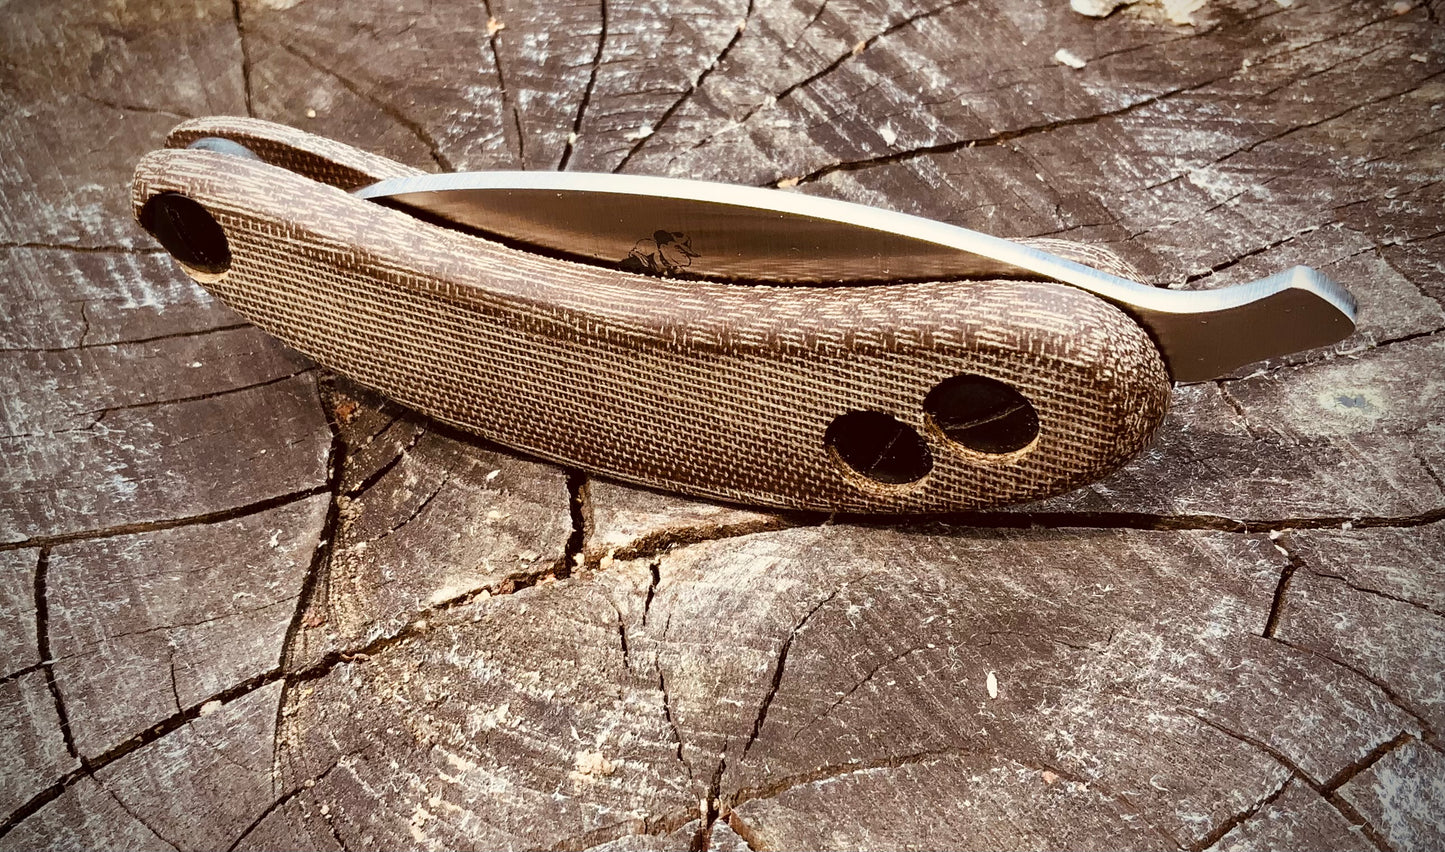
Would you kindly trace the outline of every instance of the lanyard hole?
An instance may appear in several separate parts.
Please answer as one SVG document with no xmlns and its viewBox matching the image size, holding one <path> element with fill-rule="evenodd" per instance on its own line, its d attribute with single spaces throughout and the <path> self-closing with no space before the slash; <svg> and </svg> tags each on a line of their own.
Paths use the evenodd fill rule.
<svg viewBox="0 0 1445 852">
<path fill-rule="evenodd" d="M 924 400 L 924 410 L 931 424 L 950 440 L 970 450 L 991 455 L 1005 454 L 1026 448 L 1039 434 L 1038 412 L 1023 395 L 1006 383 L 979 375 L 963 374 L 945 380 L 933 388 Z"/>
<path fill-rule="evenodd" d="M 824 442 L 836 459 L 853 472 L 876 482 L 895 485 L 913 483 L 923 478 L 932 468 L 932 457 L 923 439 L 916 430 L 886 413 L 874 411 L 850 411 L 835 418 L 824 433 Z"/>
</svg>

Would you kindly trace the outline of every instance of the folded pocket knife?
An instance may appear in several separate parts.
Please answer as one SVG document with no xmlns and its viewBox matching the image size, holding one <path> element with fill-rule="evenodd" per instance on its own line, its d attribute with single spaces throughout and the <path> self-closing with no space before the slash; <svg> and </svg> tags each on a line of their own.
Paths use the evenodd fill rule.
<svg viewBox="0 0 1445 852">
<path fill-rule="evenodd" d="M 1211 380 L 1254 361 L 1337 342 L 1354 330 L 1355 305 L 1347 291 L 1314 270 L 1299 266 L 1251 283 L 1209 291 L 1169 291 L 1130 281 L 1109 253 L 1061 241 L 1010 241 L 906 214 L 781 190 L 642 176 L 501 171 L 434 175 L 281 124 L 230 117 L 188 121 L 136 167 L 134 213 L 191 277 L 264 330 L 323 364 L 438 420 L 545 459 L 646 486 L 753 505 L 819 511 L 903 514 L 952 512 L 1037 499 L 1066 491 L 1105 475 L 1141 450 L 1164 416 L 1173 382 Z"/>
</svg>

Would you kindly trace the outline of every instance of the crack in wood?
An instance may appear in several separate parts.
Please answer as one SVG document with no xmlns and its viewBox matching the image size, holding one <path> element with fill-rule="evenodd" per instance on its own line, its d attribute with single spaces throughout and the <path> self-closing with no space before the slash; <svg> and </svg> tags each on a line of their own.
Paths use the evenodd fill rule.
<svg viewBox="0 0 1445 852">
<path fill-rule="evenodd" d="M 880 40 L 924 20 L 968 3 L 971 0 L 952 0 L 941 6 L 923 10 L 889 25 L 884 29 L 865 39 L 850 46 L 849 50 L 838 56 L 823 68 L 811 75 L 786 87 L 773 97 L 773 101 L 782 101 L 798 90 L 809 86 L 836 70 L 850 58 L 860 55 Z M 745 123 L 751 116 L 751 111 L 739 123 Z"/>
<path fill-rule="evenodd" d="M 654 837 L 673 833 L 700 816 L 697 810 L 690 808 L 676 812 L 659 816 L 628 819 L 560 840 L 545 848 L 551 852 L 582 852 L 602 846 L 614 844 L 618 841 L 633 837 Z"/>
<path fill-rule="evenodd" d="M 1361 60 L 1391 46 L 1407 40 L 1409 36 L 1401 36 L 1390 40 L 1362 53 L 1353 53 L 1335 62 L 1297 77 L 1291 77 L 1278 85 L 1251 96 L 1252 100 L 1262 100 L 1290 87 L 1338 69 L 1342 65 Z M 1332 34 L 1303 44 L 1291 46 L 1288 50 L 1271 58 L 1276 58 L 1294 55 L 1306 50 L 1314 50 L 1323 44 L 1353 37 L 1368 29 L 1383 23 L 1393 22 L 1397 17 L 1392 11 L 1368 21 L 1352 30 Z"/>
<path fill-rule="evenodd" d="M 1357 760 L 1346 766 L 1321 785 L 1322 792 L 1334 792 L 1386 756 L 1414 739 L 1408 732 L 1401 732 L 1391 739 L 1381 743 Z"/>
<path fill-rule="evenodd" d="M 431 503 L 450 481 L 456 469 L 461 463 L 461 459 L 455 459 L 444 471 L 436 486 L 411 512 L 408 516 L 399 523 L 392 526 L 385 532 L 375 538 L 366 540 L 368 544 L 379 543 L 404 528 L 424 512 Z"/>
<path fill-rule="evenodd" d="M 625 619 L 621 609 L 615 602 L 610 601 L 617 617 L 617 627 L 624 666 L 630 675 L 632 672 L 632 664 L 629 641 Z"/>
<path fill-rule="evenodd" d="M 790 43 L 784 47 L 780 54 L 779 60 L 784 59 L 792 54 L 797 45 L 804 37 L 807 33 L 821 18 L 828 6 L 830 0 L 822 0 L 822 1 L 812 15 L 809 20 Z"/>
<path fill-rule="evenodd" d="M 1233 76 L 1232 72 L 1197 83 L 1164 91 L 1113 110 L 1022 127 L 1016 130 L 1000 132 L 989 136 L 955 140 L 851 161 L 841 161 L 823 166 L 796 178 L 780 178 L 763 186 L 774 186 L 784 183 L 795 185 L 813 182 L 836 172 L 855 171 L 904 162 L 932 155 L 950 153 L 969 148 L 1000 146 L 1014 140 L 1042 134 L 1069 127 L 1091 125 L 1128 115 L 1174 97 L 1201 89 Z"/>
<path fill-rule="evenodd" d="M 169 669 L 171 669 L 171 698 L 176 706 L 176 712 L 181 712 L 185 709 L 181 705 L 181 684 L 176 683 L 176 654 L 175 645 L 172 645 L 166 649 L 171 657 L 169 661 Z"/>
<path fill-rule="evenodd" d="M 847 52 L 834 59 L 822 69 L 802 79 L 788 85 L 766 100 L 754 105 L 745 112 L 742 117 L 730 123 L 728 127 L 744 126 L 757 112 L 786 98 L 799 89 L 809 85 L 834 71 L 850 58 L 864 51 L 879 39 L 930 16 L 964 4 L 969 0 L 955 0 L 942 6 L 923 10 L 910 17 L 891 25 L 870 37 L 851 46 Z M 704 146 L 717 137 L 718 133 L 714 133 L 694 143 L 689 150 L 695 150 Z M 827 4 L 825 0 L 803 31 L 812 26 L 821 15 Z M 782 52 L 782 57 L 790 56 L 796 43 L 802 36 L 801 31 L 799 37 Z M 763 185 L 772 186 L 782 184 L 782 180 Z"/>
<path fill-rule="evenodd" d="M 729 815 L 735 813 L 737 807 L 748 802 L 772 799 L 798 787 L 843 778 L 850 775 L 888 769 L 896 769 L 953 758 L 991 758 L 997 761 L 1008 761 L 1040 773 L 1048 771 L 1070 782 L 1087 788 L 1112 802 L 1180 850 L 1186 849 L 1171 833 L 1153 824 L 1139 807 L 1123 794 L 1115 792 L 1095 779 L 1087 778 L 1051 764 L 1036 765 L 991 749 L 981 748 L 944 748 L 827 765 L 810 771 L 782 777 L 756 787 L 738 788 L 723 803 Z"/>
<path fill-rule="evenodd" d="M 721 784 L 726 769 L 728 741 L 725 737 L 719 756 L 719 759 L 710 782 L 705 800 L 705 808 L 701 826 L 692 839 L 690 848 L 691 852 L 705 852 L 710 844 L 714 826 L 721 811 Z"/>
<path fill-rule="evenodd" d="M 673 116 L 699 89 L 718 66 L 722 64 L 743 35 L 754 12 L 755 0 L 747 0 L 743 16 L 730 40 L 682 94 L 663 112 L 658 120 L 652 124 L 652 132 L 640 137 L 612 170 L 614 174 L 621 172 L 628 162 L 670 121 Z"/>
<path fill-rule="evenodd" d="M 313 57 L 285 42 L 273 41 L 273 44 L 315 70 L 332 77 L 349 92 L 365 101 L 412 134 L 426 148 L 431 159 L 444 172 L 455 172 L 455 167 L 442 151 L 438 142 L 421 123 L 411 118 L 385 99 L 375 96 L 354 81 L 320 62 Z"/>
<path fill-rule="evenodd" d="M 247 609 L 234 609 L 223 613 L 192 621 L 187 621 L 158 625 L 139 629 L 107 634 L 95 640 L 82 642 L 71 652 L 54 658 L 51 662 L 58 662 L 74 659 L 88 653 L 92 649 L 116 640 L 162 632 L 200 626 L 232 618 L 259 613 L 291 603 L 296 597 L 287 597 Z"/>
<path fill-rule="evenodd" d="M 185 710 L 148 727 L 139 734 L 94 757 L 78 756 L 80 766 L 65 775 L 27 801 L 0 822 L 1 839 L 27 818 L 57 798 L 82 778 L 90 777 L 96 772 L 139 749 L 156 741 L 200 717 L 203 707 L 214 702 L 224 705 L 280 680 L 282 676 L 280 669 L 276 668 L 248 679 L 189 706 Z"/>
<path fill-rule="evenodd" d="M 851 161 L 841 161 L 823 166 L 796 178 L 784 178 L 764 184 L 770 186 L 785 183 L 792 185 L 812 182 L 838 171 L 852 171 L 903 162 L 930 155 L 950 153 L 967 148 L 995 146 L 1011 141 L 1067 127 L 1086 125 L 1124 116 L 1172 97 L 1202 89 L 1234 76 L 1239 72 L 1233 70 L 1201 82 L 1159 93 L 1114 110 L 1034 125 L 985 137 L 947 142 Z M 1422 78 L 1406 88 L 1356 103 L 1342 110 L 1312 122 L 1294 126 L 1265 137 L 1216 159 L 1216 163 L 1303 130 L 1318 126 L 1363 108 L 1410 93 L 1444 73 L 1439 71 Z M 779 99 L 809 81 L 805 81 L 779 93 Z M 1279 54 L 1269 54 L 1264 59 L 1275 59 Z M 1377 21 L 1362 25 L 1360 29 L 1370 26 Z"/>
<path fill-rule="evenodd" d="M 908 649 L 881 662 L 869 670 L 864 677 L 856 682 L 826 707 L 806 722 L 789 733 L 788 739 L 798 739 L 800 735 L 829 714 L 875 676 L 882 669 L 897 662 L 910 655 L 924 650 L 928 650 L 930 646 L 919 646 Z"/>
<path fill-rule="evenodd" d="M 78 340 L 78 346 L 83 347 L 87 345 L 86 341 L 90 334 L 91 330 L 91 325 L 88 313 L 88 300 L 82 300 L 79 305 L 79 310 L 82 326 L 81 333 Z"/>
<path fill-rule="evenodd" d="M 1249 250 L 1213 265 L 1205 271 L 1187 275 L 1183 283 L 1187 285 L 1200 280 L 1211 277 L 1244 261 L 1287 244 L 1301 237 L 1317 231 L 1327 223 L 1313 225 L 1264 245 Z M 1234 198 L 1261 187 L 1270 181 L 1266 181 L 1261 184 L 1242 191 L 1229 199 L 1201 212 L 1200 216 L 1206 215 Z M 1128 237 L 1131 240 L 1148 233 L 1150 228 Z"/>
<path fill-rule="evenodd" d="M 41 251 L 63 251 L 81 253 L 139 255 L 152 255 L 165 254 L 166 250 L 159 247 L 140 247 L 121 245 L 85 245 L 31 241 L 0 243 L 0 251 L 28 250 Z"/>
<path fill-rule="evenodd" d="M 50 646 L 47 584 L 51 550 L 48 545 L 39 550 L 34 575 L 34 604 L 37 654 L 56 713 L 63 742 L 67 752 L 73 758 L 79 758 L 78 752 L 70 724 L 68 710 L 54 673 L 54 660 Z"/>
<path fill-rule="evenodd" d="M 743 749 L 744 758 L 759 737 L 772 703 L 779 689 L 785 672 L 786 664 L 793 642 L 815 614 L 838 595 L 841 589 L 835 589 L 817 603 L 792 629 L 782 643 L 769 688 L 762 699 L 751 731 Z"/>
<path fill-rule="evenodd" d="M 1203 852 L 1218 843 L 1223 837 L 1263 809 L 1278 800 L 1287 790 L 1292 778 L 1287 776 L 1279 787 L 1244 810 L 1224 820 L 1201 839 L 1187 847 L 1192 852 Z"/>
<path fill-rule="evenodd" d="M 382 425 L 367 433 L 354 442 L 357 446 L 364 447 L 371 445 L 376 439 L 403 420 L 405 413 L 398 413 L 393 415 Z M 388 400 L 382 399 L 378 412 L 389 407 Z M 422 424 L 418 427 L 424 431 L 426 425 Z"/>
<path fill-rule="evenodd" d="M 146 105 L 127 104 L 112 100 L 99 97 L 86 93 L 80 93 L 80 97 L 97 105 L 121 111 L 164 116 L 179 120 L 189 120 L 195 117 L 189 114 L 176 112 Z"/>
<path fill-rule="evenodd" d="M 1337 793 L 1338 789 L 1357 775 L 1371 767 L 1388 754 L 1414 739 L 1408 732 L 1401 732 L 1394 737 L 1377 745 L 1364 755 L 1344 767 L 1325 781 L 1315 779 L 1277 750 L 1257 739 L 1235 731 L 1203 715 L 1177 706 L 1176 711 L 1195 719 L 1209 727 L 1265 753 L 1290 771 L 1291 775 L 1278 790 L 1239 814 L 1228 819 L 1192 848 L 1192 852 L 1200 852 L 1212 846 L 1240 824 L 1280 797 L 1291 780 L 1296 780 L 1311 788 L 1353 825 L 1382 852 L 1392 852 L 1390 845 L 1375 827 Z"/>
<path fill-rule="evenodd" d="M 597 568 L 605 555 L 617 560 L 652 558 L 682 546 L 743 537 L 759 533 L 778 531 L 798 526 L 809 526 L 821 524 L 823 519 L 798 513 L 730 523 L 712 524 L 704 523 L 680 529 L 666 529 L 644 534 L 625 545 L 602 554 L 594 553 L 587 563 L 589 568 Z"/>
<path fill-rule="evenodd" d="M 301 375 L 309 374 L 316 371 L 318 367 L 312 366 L 269 379 L 241 386 L 221 390 L 181 397 L 147 401 L 108 407 L 88 412 L 96 416 L 89 428 L 93 428 L 98 425 L 109 415 L 120 412 L 133 411 L 214 399 L 278 384 Z"/>
<path fill-rule="evenodd" d="M 340 834 L 333 815 L 329 814 L 322 817 L 326 825 L 331 836 L 338 846 L 344 852 L 351 852 L 348 846 L 342 838 Z"/>
<path fill-rule="evenodd" d="M 1235 156 L 1251 152 L 1264 145 L 1272 143 L 1301 131 L 1313 128 L 1336 120 L 1361 109 L 1412 93 L 1427 83 L 1442 75 L 1445 71 L 1440 71 L 1429 75 L 1409 85 L 1404 89 L 1389 92 L 1354 104 L 1344 109 L 1313 121 L 1295 125 L 1257 140 L 1217 158 L 1211 165 L 1224 163 Z"/>
<path fill-rule="evenodd" d="M 1282 572 L 1280 582 L 1276 590 L 1273 604 L 1263 634 L 1264 638 L 1273 638 L 1278 622 L 1280 613 L 1290 580 L 1298 570 L 1303 570 L 1316 577 L 1336 581 L 1353 590 L 1358 592 L 1409 606 L 1436 617 L 1445 618 L 1445 612 L 1409 599 L 1357 584 L 1342 575 L 1314 568 L 1309 565 L 1289 548 L 1287 539 L 1281 539 L 1275 543 L 1288 556 L 1289 562 Z"/>
<path fill-rule="evenodd" d="M 1223 380 L 1215 380 L 1214 383 L 1220 394 L 1221 399 L 1226 402 L 1235 413 L 1240 422 L 1246 429 L 1250 429 L 1250 425 L 1247 411 L 1243 405 L 1228 389 Z"/>
<path fill-rule="evenodd" d="M 761 786 L 740 788 L 734 791 L 729 801 L 730 809 L 751 801 L 759 801 L 774 798 L 794 788 L 822 781 L 838 779 L 849 775 L 881 769 L 893 769 L 955 757 L 980 757 L 997 756 L 994 752 L 985 749 L 951 748 L 947 749 L 935 749 L 881 757 L 870 760 L 860 760 L 825 765 L 809 771 L 776 778 Z"/>
<path fill-rule="evenodd" d="M 1365 838 L 1380 852 L 1395 852 L 1394 848 L 1380 831 L 1374 828 L 1360 812 L 1337 793 L 1331 792 L 1324 796 L 1325 801 L 1329 804 L 1346 820 L 1356 827 Z"/>
<path fill-rule="evenodd" d="M 734 811 L 730 811 L 726 816 L 725 821 L 729 828 L 741 838 L 749 850 L 753 852 L 760 852 L 772 845 L 763 839 L 759 831 L 745 821 Z"/>
<path fill-rule="evenodd" d="M 651 579 L 646 594 L 644 602 L 643 625 L 647 626 L 651 606 L 656 592 L 661 582 L 660 569 L 661 564 L 660 559 L 655 559 L 649 564 L 649 568 Z"/>
<path fill-rule="evenodd" d="M 500 35 L 504 28 L 493 24 L 498 20 L 494 12 L 491 0 L 482 0 L 482 8 L 487 17 L 486 28 L 488 32 L 488 43 L 496 72 L 497 83 L 501 93 L 503 109 L 510 112 L 517 137 L 517 150 L 519 167 L 525 170 L 526 166 L 525 141 L 525 134 L 516 100 L 509 87 L 503 68 L 498 47 Z"/>
<path fill-rule="evenodd" d="M 42 536 L 35 536 L 19 542 L 0 543 L 0 551 L 49 546 L 77 541 L 84 541 L 205 524 L 213 524 L 245 517 L 263 512 L 326 493 L 325 485 L 284 494 L 232 508 L 177 518 L 133 523 L 104 528 Z"/>
<path fill-rule="evenodd" d="M 566 169 L 574 150 L 576 142 L 581 135 L 586 111 L 593 93 L 605 48 L 608 30 L 608 7 L 607 0 L 599 0 L 600 25 L 597 47 L 592 60 L 589 76 L 573 122 L 572 132 L 567 139 L 557 167 L 558 172 Z"/>
<path fill-rule="evenodd" d="M 255 117 L 253 98 L 252 65 L 246 38 L 242 12 L 242 0 L 232 0 L 232 14 L 234 25 L 237 35 L 238 45 L 241 55 L 241 70 L 246 114 L 251 117 Z"/>
<path fill-rule="evenodd" d="M 1290 771 L 1291 775 L 1318 789 L 1321 787 L 1321 783 L 1312 777 L 1281 752 L 1261 740 L 1235 731 L 1201 713 L 1182 706 L 1175 706 L 1175 711 L 1227 736 L 1263 752 Z M 1202 845 L 1206 848 L 1219 838 L 1215 837 L 1213 841 Z M 1219 832 L 1220 836 L 1228 832 Z"/>
<path fill-rule="evenodd" d="M 1445 612 L 1412 600 L 1354 583 L 1344 576 L 1313 568 L 1301 561 L 1299 567 L 1317 577 L 1336 581 L 1357 592 L 1413 607 L 1435 617 L 1445 618 Z"/>
<path fill-rule="evenodd" d="M 329 494 L 327 511 L 318 535 L 317 543 L 297 593 L 297 604 L 283 637 L 277 663 L 277 671 L 289 672 L 302 648 L 306 620 L 313 609 L 319 606 L 325 595 L 331 560 L 340 525 L 340 486 L 346 458 L 346 448 L 336 411 L 327 404 L 326 391 L 319 382 L 317 388 L 317 403 L 321 408 L 331 435 L 326 466 L 327 482 L 318 492 Z M 273 775 L 278 774 L 282 763 L 282 743 L 285 720 L 284 714 L 292 684 L 288 676 L 283 684 L 273 725 Z"/>
<path fill-rule="evenodd" d="M 560 566 L 553 572 L 558 579 L 564 579 L 570 576 L 574 570 L 581 569 L 585 563 L 585 542 L 590 526 L 588 518 L 590 509 L 588 493 L 588 477 L 583 471 L 568 468 L 566 472 L 570 529 Z"/>
<path fill-rule="evenodd" d="M 163 842 L 176 850 L 184 848 L 183 844 L 169 838 L 128 806 L 118 794 L 107 786 L 92 773 L 85 773 L 87 777 L 95 784 L 97 788 L 110 799 L 125 813 Z"/>
<path fill-rule="evenodd" d="M 422 636 L 427 632 L 425 624 L 429 617 L 465 606 L 477 600 L 514 594 L 533 587 L 545 581 L 556 579 L 553 566 L 540 571 L 518 572 L 507 576 L 493 585 L 479 587 L 459 594 L 413 612 L 410 622 L 398 630 L 378 637 L 358 647 L 330 651 L 320 659 L 307 666 L 290 670 L 287 675 L 288 688 L 298 682 L 314 680 L 325 676 L 338 665 L 351 663 L 358 660 L 364 661 L 408 640 Z"/>
<path fill-rule="evenodd" d="M 1285 556 L 1287 560 L 1281 571 L 1271 602 L 1271 606 L 1261 633 L 1262 638 L 1273 639 L 1279 625 L 1290 584 L 1300 565 L 1298 558 L 1289 549 L 1287 539 L 1282 537 L 1275 541 L 1275 545 Z"/>
<path fill-rule="evenodd" d="M 420 425 L 404 446 L 387 462 L 352 488 L 345 493 L 348 498 L 361 496 L 400 464 L 427 433 L 428 429 L 426 425 Z M 375 434 L 379 435 L 384 432 L 401 418 L 395 418 Z M 377 436 L 373 435 L 362 443 L 363 447 L 368 444 Z"/>
<path fill-rule="evenodd" d="M 296 785 L 274 801 L 266 808 L 247 826 L 227 848 L 226 852 L 232 852 L 271 815 L 301 794 L 326 778 L 345 761 L 361 753 L 360 750 L 343 754 L 324 771 Z"/>
<path fill-rule="evenodd" d="M 1437 231 L 1424 235 L 1401 240 L 1396 240 L 1385 243 L 1385 246 L 1407 245 L 1432 240 L 1444 234 L 1445 230 L 1437 230 Z"/>
<path fill-rule="evenodd" d="M 29 665 L 0 677 L 0 688 L 27 675 L 40 671 L 45 667 L 45 663 L 41 662 L 37 662 Z"/>
<path fill-rule="evenodd" d="M 690 779 L 696 778 L 691 765 L 684 755 L 684 748 L 681 730 L 672 709 L 670 696 L 662 666 L 660 661 L 655 663 L 658 677 L 658 688 L 662 695 L 664 716 L 670 727 L 675 741 L 677 760 L 683 764 Z"/>
<path fill-rule="evenodd" d="M 1383 682 L 1359 668 L 1325 652 L 1297 644 L 1276 635 L 1267 638 L 1300 652 L 1312 655 L 1347 670 L 1373 686 L 1397 709 L 1412 720 L 1419 727 L 1419 736 L 1425 742 L 1437 748 L 1441 748 L 1436 732 L 1432 728 L 1405 700 Z"/>
<path fill-rule="evenodd" d="M 405 641 L 425 633 L 415 620 L 401 630 L 374 640 L 358 648 L 332 652 L 310 666 L 288 672 L 284 663 L 186 707 L 183 711 L 152 725 L 137 735 L 94 757 L 79 755 L 80 766 L 37 794 L 0 822 L 0 839 L 41 808 L 61 795 L 78 780 L 169 734 L 199 717 L 204 707 L 215 702 L 225 705 L 272 684 L 283 681 L 283 693 L 278 702 L 278 714 L 285 705 L 285 692 L 297 684 L 325 677 L 337 666 L 371 658 Z M 480 589 L 455 597 L 423 611 L 424 616 L 466 605 L 485 594 L 492 596 L 513 593 L 534 585 L 547 574 L 519 574 L 506 578 L 495 587 Z"/>
<path fill-rule="evenodd" d="M 1435 179 L 1412 187 L 1408 192 L 1400 194 L 1397 187 L 1388 188 L 1384 192 L 1341 204 L 1334 205 L 1329 209 L 1335 214 L 1363 204 L 1377 203 L 1383 201 L 1395 202 L 1408 199 L 1440 184 L 1443 180 Z M 1399 156 L 1398 152 L 1393 150 L 1380 155 L 1356 162 L 1357 167 L 1377 162 L 1391 156 Z M 1445 124 L 1399 143 L 1403 145 L 1429 135 L 1445 130 Z M 1371 248 L 1375 249 L 1400 244 L 1395 242 L 1387 242 Z"/>
<path fill-rule="evenodd" d="M 89 331 L 87 320 L 86 328 L 77 344 L 73 346 L 57 347 L 22 347 L 0 348 L 0 354 L 11 353 L 60 354 L 88 350 L 113 348 L 122 346 L 148 344 L 158 342 L 204 336 L 215 333 L 246 328 L 252 324 L 245 322 L 232 323 L 203 329 L 169 333 L 145 337 L 93 343 L 83 342 Z M 84 309 L 82 301 L 82 318 L 85 319 Z"/>
</svg>

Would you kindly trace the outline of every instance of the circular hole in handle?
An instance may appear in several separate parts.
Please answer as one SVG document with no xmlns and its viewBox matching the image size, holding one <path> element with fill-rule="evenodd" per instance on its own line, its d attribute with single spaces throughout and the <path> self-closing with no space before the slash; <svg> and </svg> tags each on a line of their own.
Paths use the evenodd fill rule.
<svg viewBox="0 0 1445 852">
<path fill-rule="evenodd" d="M 824 433 L 824 442 L 841 462 L 854 472 L 877 482 L 887 484 L 908 484 L 922 479 L 932 468 L 932 456 L 926 444 L 917 431 L 888 414 L 875 411 L 850 411 L 835 418 Z"/>
<path fill-rule="evenodd" d="M 979 375 L 963 374 L 942 381 L 931 390 L 924 400 L 925 412 L 932 423 L 949 439 L 969 449 L 986 454 L 1003 454 L 1020 450 L 1034 441 L 1040 431 L 1037 411 L 1023 395 L 1006 383 Z"/>
<path fill-rule="evenodd" d="M 144 204 L 139 219 L 141 225 L 179 262 L 192 269 L 209 274 L 221 274 L 229 268 L 231 259 L 228 243 L 222 227 L 202 205 L 186 196 L 175 192 L 158 193 Z"/>
</svg>

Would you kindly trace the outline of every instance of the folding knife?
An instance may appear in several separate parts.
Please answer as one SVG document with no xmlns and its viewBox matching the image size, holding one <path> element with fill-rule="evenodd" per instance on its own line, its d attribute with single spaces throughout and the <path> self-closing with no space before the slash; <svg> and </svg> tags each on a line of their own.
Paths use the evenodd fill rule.
<svg viewBox="0 0 1445 852">
<path fill-rule="evenodd" d="M 746 504 L 819 511 L 904 514 L 951 512 L 1037 499 L 1075 488 L 1114 470 L 1142 449 L 1164 416 L 1173 381 L 1209 380 L 1256 361 L 1340 341 L 1354 329 L 1355 305 L 1347 290 L 1302 266 L 1247 284 L 1205 292 L 1152 288 L 1095 267 L 1116 264 L 1106 252 L 1059 241 L 1011 241 L 896 212 L 787 191 L 653 177 L 496 171 L 432 176 L 328 139 L 251 118 L 205 118 L 184 123 L 137 166 L 133 189 L 135 215 L 190 276 L 260 327 L 321 363 L 434 418 L 543 459 L 646 486 Z"/>
</svg>

